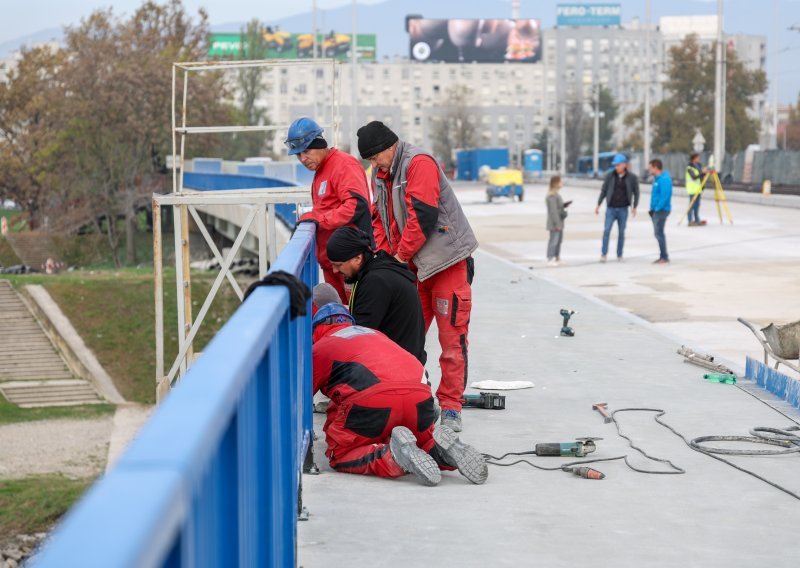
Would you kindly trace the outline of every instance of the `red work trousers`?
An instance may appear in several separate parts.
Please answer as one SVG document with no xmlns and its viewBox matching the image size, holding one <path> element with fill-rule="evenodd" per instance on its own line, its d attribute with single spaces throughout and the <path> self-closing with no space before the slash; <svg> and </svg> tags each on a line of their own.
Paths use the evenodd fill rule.
<svg viewBox="0 0 800 568">
<path fill-rule="evenodd" d="M 435 317 L 437 323 L 439 340 L 442 352 L 439 360 L 441 369 L 441 379 L 437 394 L 440 406 L 444 411 L 449 409 L 460 411 L 462 398 L 468 379 L 468 328 L 472 305 L 472 295 L 467 263 L 469 259 L 465 259 L 417 284 L 427 331 Z"/>
<path fill-rule="evenodd" d="M 381 477 L 400 477 L 406 473 L 396 462 L 390 453 L 389 444 L 392 429 L 398 426 L 406 426 L 417 438 L 417 446 L 428 453 L 436 444 L 433 438 L 434 420 L 433 401 L 429 387 L 421 383 L 419 387 L 394 389 L 363 398 L 350 405 L 346 400 L 339 408 L 332 409 L 335 415 L 331 421 L 330 414 L 326 426 L 327 454 L 331 467 L 340 472 L 374 475 Z"/>
</svg>

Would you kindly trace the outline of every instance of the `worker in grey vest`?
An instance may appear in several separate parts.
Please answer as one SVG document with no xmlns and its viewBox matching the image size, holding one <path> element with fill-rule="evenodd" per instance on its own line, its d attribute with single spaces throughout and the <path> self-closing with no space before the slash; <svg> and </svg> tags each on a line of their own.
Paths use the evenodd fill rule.
<svg viewBox="0 0 800 568">
<path fill-rule="evenodd" d="M 472 303 L 471 283 L 474 272 L 472 253 L 479 247 L 476 238 L 448 180 L 435 158 L 428 152 L 399 139 L 395 133 L 380 121 L 373 121 L 357 130 L 360 157 L 370 161 L 373 170 L 372 181 L 374 200 L 373 228 L 378 249 L 384 250 L 408 266 L 418 277 L 418 288 L 427 330 L 436 318 L 442 354 L 440 358 L 441 380 L 437 393 L 442 410 L 441 423 L 461 432 L 461 401 L 468 378 L 468 332 Z"/>
</svg>

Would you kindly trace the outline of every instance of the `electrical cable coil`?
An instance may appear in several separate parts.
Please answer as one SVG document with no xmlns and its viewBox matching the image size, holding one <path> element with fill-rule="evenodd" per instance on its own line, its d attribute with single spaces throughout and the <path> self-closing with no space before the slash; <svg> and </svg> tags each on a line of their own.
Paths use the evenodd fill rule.
<svg viewBox="0 0 800 568">
<path fill-rule="evenodd" d="M 744 456 L 773 456 L 800 453 L 800 426 L 790 426 L 784 429 L 758 426 L 750 430 L 751 436 L 701 436 L 690 440 L 673 427 L 660 419 L 667 413 L 662 409 L 633 407 L 614 410 L 610 415 L 619 436 L 626 440 L 629 446 L 647 459 L 668 465 L 670 470 L 646 470 L 633 466 L 626 455 L 568 462 L 554 467 L 541 466 L 526 459 L 521 459 L 508 463 L 500 463 L 509 456 L 537 455 L 535 451 L 511 452 L 498 456 L 483 454 L 487 464 L 498 466 L 507 467 L 523 463 L 540 470 L 549 471 L 565 470 L 570 467 L 594 463 L 623 460 L 627 467 L 639 473 L 668 475 L 673 474 L 685 474 L 686 470 L 676 465 L 669 460 L 652 456 L 638 446 L 621 430 L 616 415 L 623 412 L 653 412 L 655 421 L 683 440 L 685 444 L 693 450 L 708 456 L 760 480 L 800 501 L 800 495 L 754 472 L 737 465 L 719 455 Z M 741 442 L 770 445 L 783 449 L 750 449 L 746 450 L 712 447 L 701 445 L 710 442 Z"/>
</svg>

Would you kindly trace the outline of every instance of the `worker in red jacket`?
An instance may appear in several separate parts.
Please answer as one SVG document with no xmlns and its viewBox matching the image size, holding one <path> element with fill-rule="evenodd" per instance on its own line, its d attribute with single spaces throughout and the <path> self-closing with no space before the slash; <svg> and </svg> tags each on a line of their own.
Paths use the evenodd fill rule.
<svg viewBox="0 0 800 568">
<path fill-rule="evenodd" d="M 374 121 L 358 129 L 358 147 L 362 158 L 369 160 L 373 168 L 372 183 L 374 196 L 373 227 L 377 246 L 408 265 L 418 277 L 418 288 L 427 330 L 435 317 L 439 331 L 441 379 L 437 394 L 442 410 L 441 423 L 458 432 L 462 428 L 461 401 L 468 379 L 468 328 L 472 304 L 471 286 L 474 269 L 472 254 L 479 245 L 446 176 L 434 158 L 427 152 L 399 139 L 395 133 L 379 121 Z"/>
<path fill-rule="evenodd" d="M 327 443 L 326 455 L 333 469 L 341 472 L 376 475 L 382 477 L 398 477 L 412 472 L 422 484 L 433 486 L 441 480 L 441 470 L 456 469 L 474 484 L 484 483 L 488 475 L 487 465 L 478 451 L 461 441 L 450 428 L 440 425 L 434 428 L 433 398 L 425 377 L 423 367 L 416 358 L 378 331 L 353 325 L 353 319 L 344 305 L 333 303 L 319 307 L 313 319 L 313 392 L 321 391 L 330 398 L 324 429 Z"/>
<path fill-rule="evenodd" d="M 316 241 L 316 255 L 326 281 L 335 287 L 343 303 L 348 300 L 343 276 L 333 271 L 326 252 L 326 243 L 333 231 L 340 227 L 350 225 L 359 228 L 372 238 L 371 207 L 365 172 L 358 160 L 349 154 L 329 147 L 323 136 L 323 130 L 312 118 L 300 117 L 290 125 L 285 142 L 289 155 L 296 155 L 301 163 L 314 173 L 311 190 L 313 210 L 301 216 L 298 222 L 313 222 L 317 224 Z"/>
</svg>

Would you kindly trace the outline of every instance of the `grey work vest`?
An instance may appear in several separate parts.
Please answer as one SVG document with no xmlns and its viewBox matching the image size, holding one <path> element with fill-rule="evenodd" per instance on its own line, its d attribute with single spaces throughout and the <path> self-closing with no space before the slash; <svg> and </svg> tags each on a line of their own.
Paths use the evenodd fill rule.
<svg viewBox="0 0 800 568">
<path fill-rule="evenodd" d="M 439 190 L 438 217 L 434 230 L 426 236 L 426 242 L 412 259 L 417 269 L 417 277 L 421 282 L 470 256 L 479 247 L 476 238 L 448 180 L 439 167 Z M 391 170 L 392 188 L 391 192 L 392 208 L 400 234 L 405 230 L 408 214 L 405 196 L 408 168 L 412 158 L 418 155 L 426 155 L 435 160 L 430 154 L 421 149 L 399 140 Z M 391 233 L 388 206 L 388 194 L 386 182 L 377 177 L 377 168 L 372 176 L 375 205 L 385 232 L 393 249 L 399 244 L 391 242 Z"/>
</svg>

